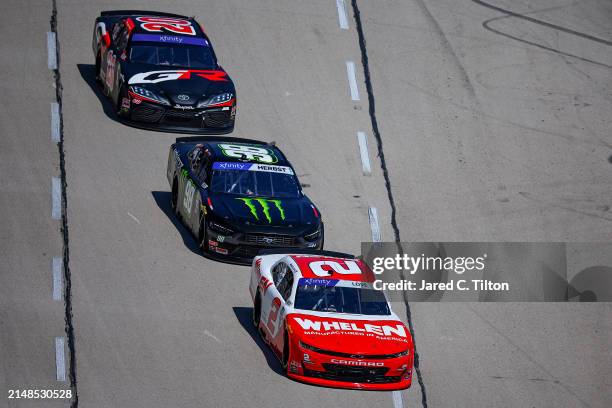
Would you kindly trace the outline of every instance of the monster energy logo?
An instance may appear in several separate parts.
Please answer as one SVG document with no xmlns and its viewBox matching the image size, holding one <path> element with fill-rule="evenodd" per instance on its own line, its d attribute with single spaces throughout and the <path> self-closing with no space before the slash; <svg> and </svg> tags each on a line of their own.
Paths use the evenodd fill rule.
<svg viewBox="0 0 612 408">
<path fill-rule="evenodd" d="M 282 220 L 285 220 L 285 213 L 280 200 L 276 200 L 259 198 L 239 198 L 237 199 L 243 201 L 248 208 L 255 219 L 259 221 L 259 217 L 256 204 L 254 203 L 259 203 L 266 218 L 269 223 L 273 222 L 270 214 L 271 205 L 269 204 L 273 204 L 279 212 Z"/>
</svg>

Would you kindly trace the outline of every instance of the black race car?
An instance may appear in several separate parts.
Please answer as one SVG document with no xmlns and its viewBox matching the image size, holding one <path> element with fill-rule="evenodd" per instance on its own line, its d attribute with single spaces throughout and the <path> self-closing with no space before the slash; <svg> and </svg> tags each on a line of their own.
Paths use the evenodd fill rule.
<svg viewBox="0 0 612 408">
<path fill-rule="evenodd" d="M 103 88 L 104 93 L 111 98 L 121 119 L 139 127 L 191 133 L 230 133 L 234 127 L 236 108 L 236 93 L 232 80 L 218 63 L 210 41 L 198 23 L 192 18 L 175 14 L 129 10 L 102 11 L 95 23 L 92 46 L 95 59 L 96 78 Z"/>
<path fill-rule="evenodd" d="M 320 212 L 304 193 L 292 167 L 280 150 L 274 145 L 247 139 L 205 137 L 196 139 L 190 138 L 179 138 L 170 148 L 167 171 L 167 176 L 171 189 L 171 205 L 177 215 L 194 235 L 203 253 L 208 256 L 236 262 L 247 263 L 264 248 L 304 248 L 323 249 L 324 229 Z"/>
</svg>

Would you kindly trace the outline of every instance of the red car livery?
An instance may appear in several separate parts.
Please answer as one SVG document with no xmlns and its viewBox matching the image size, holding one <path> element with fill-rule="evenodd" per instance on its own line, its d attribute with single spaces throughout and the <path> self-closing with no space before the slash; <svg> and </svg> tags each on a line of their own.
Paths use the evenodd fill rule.
<svg viewBox="0 0 612 408">
<path fill-rule="evenodd" d="M 289 377 L 300 381 L 318 385 L 352 389 L 395 390 L 408 388 L 411 384 L 413 361 L 413 343 L 409 330 L 393 312 L 383 292 L 375 290 L 372 285 L 374 278 L 372 271 L 360 260 L 349 255 L 324 251 L 311 251 L 307 254 L 273 254 L 257 256 L 253 261 L 250 285 L 249 289 L 254 302 L 253 321 L 263 338 L 280 360 L 283 367 Z"/>
</svg>

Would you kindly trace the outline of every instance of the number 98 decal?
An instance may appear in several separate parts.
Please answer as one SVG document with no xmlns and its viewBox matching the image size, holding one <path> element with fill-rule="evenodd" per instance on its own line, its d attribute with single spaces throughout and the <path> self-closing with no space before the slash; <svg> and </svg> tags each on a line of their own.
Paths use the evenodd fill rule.
<svg viewBox="0 0 612 408">
<path fill-rule="evenodd" d="M 278 162 L 278 160 L 272 151 L 268 149 L 254 146 L 233 144 L 219 144 L 219 146 L 222 150 L 223 154 L 229 157 L 238 158 L 244 157 L 246 160 L 269 164 Z"/>
</svg>

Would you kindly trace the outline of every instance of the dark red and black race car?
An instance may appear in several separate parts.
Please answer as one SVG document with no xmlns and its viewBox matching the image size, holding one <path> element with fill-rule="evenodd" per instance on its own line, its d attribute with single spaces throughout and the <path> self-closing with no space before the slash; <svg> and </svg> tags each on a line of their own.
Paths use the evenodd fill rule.
<svg viewBox="0 0 612 408">
<path fill-rule="evenodd" d="M 139 127 L 190 133 L 230 133 L 234 127 L 236 108 L 236 94 L 233 82 L 217 61 L 211 42 L 199 24 L 192 18 L 175 14 L 129 10 L 102 11 L 95 23 L 92 46 L 96 63 L 96 78 L 114 104 L 118 115 L 122 120 Z"/>
</svg>

